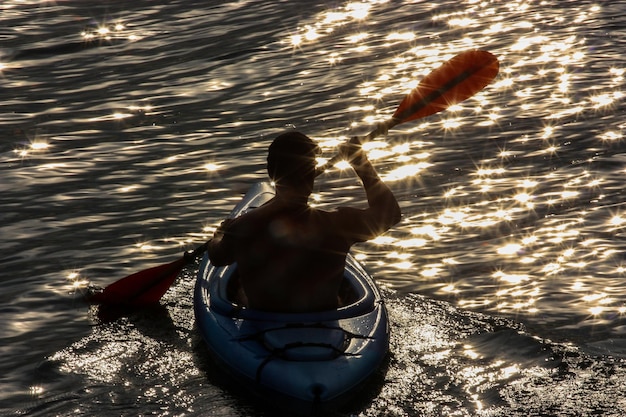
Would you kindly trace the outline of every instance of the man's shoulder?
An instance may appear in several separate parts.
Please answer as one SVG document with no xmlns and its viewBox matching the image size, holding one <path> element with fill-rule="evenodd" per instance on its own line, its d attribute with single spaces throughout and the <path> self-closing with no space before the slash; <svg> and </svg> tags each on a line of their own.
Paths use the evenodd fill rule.
<svg viewBox="0 0 626 417">
<path fill-rule="evenodd" d="M 257 211 L 260 209 L 254 209 L 229 220 L 225 228 L 226 231 L 238 235 L 248 233 L 266 222 L 266 219 L 261 215 L 263 214 Z"/>
</svg>

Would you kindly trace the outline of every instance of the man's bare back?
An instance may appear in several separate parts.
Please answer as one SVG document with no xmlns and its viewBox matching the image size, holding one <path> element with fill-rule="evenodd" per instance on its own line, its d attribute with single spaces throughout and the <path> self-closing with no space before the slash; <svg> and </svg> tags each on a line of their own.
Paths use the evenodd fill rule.
<svg viewBox="0 0 626 417">
<path fill-rule="evenodd" d="M 346 256 L 353 244 L 371 239 L 385 231 L 400 220 L 400 210 L 390 190 L 380 179 L 362 151 L 353 148 L 350 154 L 353 166 L 363 183 L 368 199 L 368 208 L 362 209 L 343 207 L 335 211 L 324 211 L 310 207 L 307 202 L 312 188 L 312 181 L 299 187 L 277 183 L 277 194 L 270 202 L 235 219 L 225 221 L 219 228 L 209 246 L 210 261 L 217 266 L 237 263 L 241 281 L 249 307 L 270 311 L 294 312 L 317 311 L 337 308 L 339 288 L 343 277 Z"/>
</svg>

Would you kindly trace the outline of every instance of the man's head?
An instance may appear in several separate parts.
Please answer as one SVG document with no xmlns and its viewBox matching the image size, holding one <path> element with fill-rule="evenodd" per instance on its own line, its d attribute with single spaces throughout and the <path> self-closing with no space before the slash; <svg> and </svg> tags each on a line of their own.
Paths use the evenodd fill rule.
<svg viewBox="0 0 626 417">
<path fill-rule="evenodd" d="M 311 188 L 315 177 L 316 157 L 318 153 L 319 149 L 315 142 L 305 135 L 298 132 L 289 132 L 279 135 L 273 142 L 269 148 L 267 160 L 267 167 L 269 176 L 276 184 L 294 187 L 304 187 Z"/>
</svg>

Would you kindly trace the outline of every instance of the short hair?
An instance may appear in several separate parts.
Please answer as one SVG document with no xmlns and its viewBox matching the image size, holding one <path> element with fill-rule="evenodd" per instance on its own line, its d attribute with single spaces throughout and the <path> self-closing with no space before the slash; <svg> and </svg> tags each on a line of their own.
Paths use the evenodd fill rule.
<svg viewBox="0 0 626 417">
<path fill-rule="evenodd" d="M 268 173 L 271 179 L 278 184 L 283 184 L 296 186 L 314 180 L 315 176 L 316 159 L 319 149 L 316 143 L 307 136 L 299 132 L 288 132 L 278 136 L 269 147 L 267 159 L 267 167 Z"/>
</svg>

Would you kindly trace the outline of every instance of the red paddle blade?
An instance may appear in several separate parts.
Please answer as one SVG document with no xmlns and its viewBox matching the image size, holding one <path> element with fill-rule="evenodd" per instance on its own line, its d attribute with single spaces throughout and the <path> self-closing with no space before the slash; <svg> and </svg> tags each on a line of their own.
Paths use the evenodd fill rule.
<svg viewBox="0 0 626 417">
<path fill-rule="evenodd" d="M 495 78 L 499 70 L 499 63 L 496 57 L 487 51 L 471 50 L 459 54 L 446 62 L 430 73 L 403 99 L 392 118 L 396 124 L 428 116 L 441 111 L 453 105 L 461 102 L 479 92 Z"/>
<path fill-rule="evenodd" d="M 183 257 L 176 261 L 166 264 L 154 267 L 132 274 L 109 285 L 101 292 L 95 294 L 90 297 L 90 301 L 98 304 L 113 305 L 121 305 L 129 307 L 143 307 L 157 303 L 173 283 L 188 261 Z"/>
</svg>

